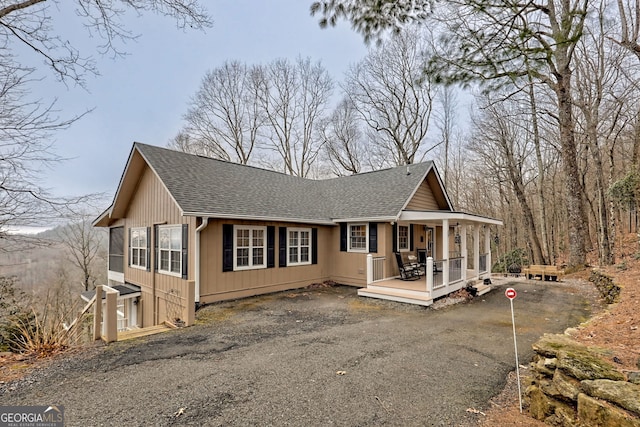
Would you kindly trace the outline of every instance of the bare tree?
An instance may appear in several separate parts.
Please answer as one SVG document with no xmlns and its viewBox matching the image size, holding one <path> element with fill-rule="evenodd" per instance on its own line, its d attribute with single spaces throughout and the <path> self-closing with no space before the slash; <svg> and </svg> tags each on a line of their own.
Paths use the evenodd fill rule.
<svg viewBox="0 0 640 427">
<path fill-rule="evenodd" d="M 432 59 L 428 68 L 438 82 L 469 82 L 474 81 L 493 82 L 496 87 L 531 75 L 535 80 L 544 83 L 554 92 L 557 109 L 557 122 L 566 183 L 565 193 L 568 219 L 569 263 L 572 267 L 586 264 L 586 217 L 577 156 L 577 148 L 574 134 L 575 124 L 572 107 L 572 67 L 576 45 L 582 35 L 589 2 L 585 0 L 547 0 L 523 3 L 515 0 L 451 0 L 448 4 L 457 6 L 443 14 L 442 22 L 447 29 L 442 48 Z M 349 0 L 331 0 L 312 4 L 311 13 L 321 13 L 320 25 L 332 24 L 342 18 L 348 19 L 356 29 L 366 37 L 375 36 L 384 30 L 401 28 L 411 21 L 426 21 L 433 0 L 407 1 L 393 7 L 385 2 L 367 1 L 362 8 L 355 7 L 356 2 Z M 378 5 L 375 9 L 366 6 Z M 524 64 L 525 57 L 530 64 Z"/>
<path fill-rule="evenodd" d="M 483 159 L 484 163 L 492 166 L 492 170 L 509 182 L 511 189 L 514 193 L 522 211 L 522 216 L 528 241 L 531 247 L 534 263 L 543 263 L 542 247 L 536 229 L 536 221 L 528 198 L 526 189 L 528 170 L 532 167 L 528 165 L 527 158 L 531 156 L 533 148 L 522 119 L 509 102 L 497 103 L 486 97 L 482 99 L 483 117 L 475 121 L 476 133 L 473 139 L 473 148 Z"/>
<path fill-rule="evenodd" d="M 69 252 L 71 262 L 81 271 L 82 277 L 82 282 L 85 291 L 90 290 L 95 288 L 96 277 L 95 272 L 95 263 L 99 257 L 104 258 L 105 253 L 104 248 L 105 242 L 103 232 L 91 226 L 93 216 L 83 215 L 78 221 L 70 223 L 62 228 L 60 237 Z"/>
<path fill-rule="evenodd" d="M 280 169 L 289 174 L 304 177 L 310 173 L 312 165 L 320 153 L 321 141 L 317 128 L 325 113 L 329 99 L 332 93 L 333 83 L 328 73 L 321 63 L 312 63 L 310 59 L 298 58 L 295 63 L 281 58 L 259 68 L 262 78 L 258 93 L 258 98 L 261 110 L 265 116 L 265 125 L 262 132 L 265 138 L 265 147 L 277 153 Z"/>
<path fill-rule="evenodd" d="M 425 38 L 416 28 L 398 34 L 377 48 L 371 50 L 363 60 L 350 68 L 346 75 L 344 90 L 370 131 L 372 141 L 388 165 L 412 164 L 434 147 L 426 147 L 426 138 L 430 123 L 434 94 L 429 77 L 423 74 L 427 44 Z"/>
<path fill-rule="evenodd" d="M 443 179 L 446 187 L 448 186 L 449 164 L 450 149 L 452 144 L 452 140 L 454 136 L 455 125 L 457 116 L 456 112 L 458 108 L 458 102 L 455 88 L 451 86 L 446 86 L 440 91 L 440 95 L 438 98 L 440 106 L 435 115 L 436 126 L 440 133 L 441 143 L 444 147 L 443 162 Z"/>
<path fill-rule="evenodd" d="M 18 62 L 13 52 L 20 51 L 22 56 L 31 54 L 37 59 L 42 60 L 55 77 L 63 83 L 84 86 L 86 74 L 98 74 L 94 59 L 79 52 L 70 42 L 55 34 L 54 27 L 50 13 L 52 7 L 73 7 L 79 23 L 102 43 L 97 49 L 101 54 L 123 55 L 119 46 L 137 36 L 123 25 L 124 14 L 131 10 L 137 13 L 148 11 L 170 16 L 176 19 L 179 27 L 203 28 L 211 24 L 203 8 L 194 0 L 147 0 L 135 2 L 80 0 L 73 2 L 35 0 L 15 1 L 3 1 L 0 10 L 0 236 L 8 238 L 7 230 L 12 227 L 51 224 L 52 219 L 63 215 L 79 200 L 54 197 L 40 184 L 40 171 L 62 159 L 55 154 L 50 141 L 55 132 L 69 127 L 84 114 L 61 118 L 54 101 L 47 101 L 31 96 L 30 84 L 38 78 L 36 69 Z"/>
<path fill-rule="evenodd" d="M 357 114 L 351 102 L 345 98 L 336 108 L 329 118 L 323 121 L 320 127 L 322 139 L 332 171 L 335 175 L 340 176 L 347 174 L 358 174 L 362 169 L 362 164 L 366 154 L 366 150 L 362 138 L 362 133 L 359 128 Z"/>
<path fill-rule="evenodd" d="M 192 98 L 187 113 L 183 116 L 187 124 L 174 141 L 176 148 L 191 152 L 247 165 L 258 142 L 258 132 L 264 121 L 263 115 L 260 110 L 256 94 L 258 81 L 256 72 L 238 61 L 226 62 L 220 67 L 210 71 L 205 75 L 197 92 Z"/>
</svg>

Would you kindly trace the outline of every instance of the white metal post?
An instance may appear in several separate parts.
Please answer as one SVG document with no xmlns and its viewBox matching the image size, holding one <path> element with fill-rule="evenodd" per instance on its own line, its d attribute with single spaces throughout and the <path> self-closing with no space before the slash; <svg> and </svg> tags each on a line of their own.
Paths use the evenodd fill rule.
<svg viewBox="0 0 640 427">
<path fill-rule="evenodd" d="M 521 414 L 523 410 L 522 407 L 521 386 L 520 382 L 519 367 L 518 351 L 516 337 L 515 321 L 514 316 L 513 302 L 513 298 L 510 298 L 511 313 L 513 330 L 513 334 L 515 353 L 516 367 L 517 379 L 518 389 L 518 393 L 520 410 Z"/>
</svg>

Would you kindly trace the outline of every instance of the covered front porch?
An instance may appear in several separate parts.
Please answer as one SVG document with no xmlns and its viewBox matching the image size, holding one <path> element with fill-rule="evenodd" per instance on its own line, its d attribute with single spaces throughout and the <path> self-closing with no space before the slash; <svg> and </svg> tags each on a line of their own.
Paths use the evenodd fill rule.
<svg viewBox="0 0 640 427">
<path fill-rule="evenodd" d="M 417 211 L 403 211 L 394 229 L 393 243 L 383 256 L 368 254 L 366 264 L 367 286 L 358 290 L 359 295 L 369 297 L 427 306 L 431 305 L 434 300 L 466 287 L 473 286 L 479 296 L 489 291 L 491 287 L 484 284 L 485 279 L 490 279 L 492 262 L 490 225 L 502 225 L 502 221 L 465 213 L 435 211 L 431 212 Z M 413 280 L 401 280 L 394 259 L 398 250 L 404 256 L 415 260 L 420 266 L 421 275 Z"/>
</svg>

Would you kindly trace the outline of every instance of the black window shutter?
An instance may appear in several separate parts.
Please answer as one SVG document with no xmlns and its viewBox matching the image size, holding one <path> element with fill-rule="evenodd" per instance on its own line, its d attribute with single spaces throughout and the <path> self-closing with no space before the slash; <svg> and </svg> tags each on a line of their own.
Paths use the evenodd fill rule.
<svg viewBox="0 0 640 427">
<path fill-rule="evenodd" d="M 287 231 L 286 227 L 279 227 L 279 267 L 287 267 Z"/>
<path fill-rule="evenodd" d="M 340 251 L 347 251 L 347 223 L 340 223 Z"/>
<path fill-rule="evenodd" d="M 414 249 L 414 224 L 410 224 L 409 227 L 409 236 L 410 248 L 409 248 L 412 252 Z"/>
<path fill-rule="evenodd" d="M 397 239 L 398 235 L 398 227 L 397 223 L 394 223 L 392 229 L 392 243 L 393 251 L 395 252 L 399 251 L 398 247 L 398 243 Z"/>
<path fill-rule="evenodd" d="M 318 229 L 316 228 L 312 228 L 311 239 L 311 254 L 312 264 L 317 264 L 318 262 L 318 252 L 317 250 L 318 246 L 317 239 L 318 233 Z"/>
<path fill-rule="evenodd" d="M 182 279 L 188 279 L 188 224 L 182 224 Z"/>
<path fill-rule="evenodd" d="M 150 254 L 151 246 L 150 248 L 151 242 L 151 228 L 147 226 L 146 231 L 146 244 L 147 242 L 146 249 L 147 250 L 146 257 L 146 270 L 150 272 Z"/>
<path fill-rule="evenodd" d="M 154 271 L 158 271 L 159 267 L 158 263 L 159 261 L 159 249 L 158 251 L 159 245 L 158 239 L 159 235 L 159 226 L 155 224 L 154 229 Z"/>
<path fill-rule="evenodd" d="M 233 271 L 233 237 L 234 229 L 232 224 L 223 224 L 223 236 L 222 240 L 223 250 L 223 257 L 222 261 L 223 265 L 222 271 L 224 272 Z"/>
<path fill-rule="evenodd" d="M 275 267 L 275 226 L 267 226 L 267 268 L 271 268 Z"/>
<path fill-rule="evenodd" d="M 369 224 L 369 252 L 377 252 L 378 250 L 378 240 L 377 227 L 377 223 L 373 222 Z"/>
<path fill-rule="evenodd" d="M 132 234 L 132 230 L 133 229 L 129 228 L 128 233 L 128 244 L 127 259 L 128 261 L 127 264 L 129 268 L 131 265 L 131 248 Z"/>
</svg>

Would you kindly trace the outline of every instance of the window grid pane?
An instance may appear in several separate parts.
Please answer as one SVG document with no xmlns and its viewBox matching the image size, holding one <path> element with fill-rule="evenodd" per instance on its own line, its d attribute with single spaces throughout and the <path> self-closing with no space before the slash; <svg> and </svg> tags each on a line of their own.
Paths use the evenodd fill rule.
<svg viewBox="0 0 640 427">
<path fill-rule="evenodd" d="M 399 226 L 398 229 L 398 249 L 409 249 L 408 236 L 408 227 L 406 226 Z"/>
<path fill-rule="evenodd" d="M 178 275 L 182 273 L 182 225 L 175 226 L 161 226 L 158 230 L 158 244 L 160 257 L 159 266 L 160 271 L 166 272 Z M 145 243 L 144 252 L 141 247 L 140 256 L 140 261 L 146 268 L 146 238 L 139 240 Z"/>
<path fill-rule="evenodd" d="M 130 262 L 131 266 L 146 268 L 147 264 L 146 260 L 147 256 L 147 232 L 146 228 L 131 228 L 130 255 Z"/>
<path fill-rule="evenodd" d="M 366 249 L 366 225 L 352 225 L 351 228 L 350 235 L 351 249 Z"/>
<path fill-rule="evenodd" d="M 235 243 L 235 267 L 245 268 L 260 267 L 264 267 L 266 263 L 265 256 L 266 253 L 265 228 L 245 227 L 236 227 L 235 234 L 236 238 Z"/>
</svg>

